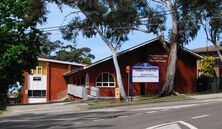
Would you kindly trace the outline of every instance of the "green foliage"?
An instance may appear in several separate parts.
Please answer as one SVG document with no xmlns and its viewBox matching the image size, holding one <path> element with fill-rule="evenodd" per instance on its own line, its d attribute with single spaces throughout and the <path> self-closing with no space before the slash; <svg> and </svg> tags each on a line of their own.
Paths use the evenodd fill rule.
<svg viewBox="0 0 222 129">
<path fill-rule="evenodd" d="M 79 48 L 77 48 L 73 45 L 63 45 L 64 43 L 57 41 L 53 42 L 48 39 L 48 35 L 43 35 L 41 38 L 41 44 L 42 44 L 41 48 L 41 52 L 40 57 L 48 58 L 53 59 L 67 61 L 81 63 L 86 64 L 90 64 L 92 63 L 92 59 L 95 59 L 95 56 L 90 53 L 91 51 L 91 49 L 87 47 Z"/>
<path fill-rule="evenodd" d="M 199 12 L 197 18 L 198 16 L 201 20 L 201 24 L 206 32 L 207 37 L 207 41 L 208 40 L 214 44 L 218 44 L 222 43 L 222 15 L 221 17 L 222 11 L 222 1 L 220 0 L 213 0 L 210 2 L 205 2 L 201 4 L 205 7 L 203 8 L 198 10 Z"/>
<path fill-rule="evenodd" d="M 201 72 L 200 70 L 201 74 L 200 76 L 203 77 L 210 78 L 214 77 L 214 68 L 213 70 L 214 66 L 214 58 L 211 56 L 205 56 L 207 57 L 203 57 L 205 58 L 201 60 Z"/>
<path fill-rule="evenodd" d="M 14 84 L 18 81 L 22 82 L 23 78 L 23 72 L 28 71 L 32 68 L 37 64 L 37 55 L 39 54 L 40 50 L 39 36 L 43 33 L 36 28 L 37 23 L 43 23 L 46 19 L 45 15 L 46 13 L 45 2 L 42 0 L 4 0 L 0 2 L 0 61 L 0 106 L 4 105 L 6 101 L 7 95 L 8 86 Z"/>
<path fill-rule="evenodd" d="M 80 48 L 76 48 L 71 45 L 66 45 L 56 52 L 56 54 L 53 58 L 55 59 L 67 61 L 74 62 L 72 61 L 79 63 L 91 64 L 93 62 L 90 60 L 95 58 L 95 56 L 91 54 L 90 55 L 91 49 L 86 47 Z"/>
<path fill-rule="evenodd" d="M 98 33 L 98 28 L 106 39 L 110 42 L 112 46 L 116 49 L 120 47 L 122 43 L 128 40 L 128 34 L 140 28 L 140 26 L 146 27 L 150 32 L 158 33 L 157 32 L 160 24 L 165 22 L 165 18 L 164 14 L 158 14 L 156 9 L 146 9 L 147 5 L 148 6 L 146 2 L 142 0 L 105 0 L 101 1 L 93 0 L 75 0 L 77 1 L 69 0 L 50 0 L 55 2 L 60 5 L 64 4 L 69 6 L 74 9 L 72 14 L 73 19 L 70 22 L 66 27 L 62 28 L 63 38 L 69 40 L 75 41 L 77 37 L 81 34 L 87 38 L 95 37 Z M 156 18 L 150 18 L 154 16 Z M 155 24 L 158 22 L 159 24 Z"/>
</svg>

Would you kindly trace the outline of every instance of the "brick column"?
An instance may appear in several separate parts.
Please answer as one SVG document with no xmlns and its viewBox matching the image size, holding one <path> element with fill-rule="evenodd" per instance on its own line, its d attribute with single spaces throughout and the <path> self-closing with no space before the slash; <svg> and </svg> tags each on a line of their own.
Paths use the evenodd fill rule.
<svg viewBox="0 0 222 129">
<path fill-rule="evenodd" d="M 50 81 L 51 81 L 50 77 L 51 79 L 50 75 L 51 71 L 50 68 L 50 64 L 48 61 L 47 66 L 47 86 L 46 91 L 47 89 L 46 94 L 46 98 L 48 103 L 49 102 L 51 98 L 50 97 Z"/>
<path fill-rule="evenodd" d="M 23 105 L 24 104 L 28 103 L 28 80 L 29 82 L 28 78 L 29 80 L 28 75 L 29 75 L 28 72 L 25 72 L 24 75 L 24 81 L 22 89 L 23 96 L 22 101 Z"/>
</svg>

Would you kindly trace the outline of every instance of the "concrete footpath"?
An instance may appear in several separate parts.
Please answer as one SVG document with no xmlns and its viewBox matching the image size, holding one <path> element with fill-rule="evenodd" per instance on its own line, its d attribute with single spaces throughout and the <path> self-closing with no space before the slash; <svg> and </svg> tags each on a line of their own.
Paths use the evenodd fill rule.
<svg viewBox="0 0 222 129">
<path fill-rule="evenodd" d="M 55 113 L 69 112 L 73 112 L 81 110 L 84 110 L 79 107 L 83 107 L 83 106 L 88 104 L 84 103 L 68 102 L 63 102 L 61 103 L 56 103 L 42 104 L 24 105 L 20 105 L 8 106 L 6 111 L 3 115 L 5 116 L 6 114 L 7 116 L 14 115 L 24 114 L 33 113 L 31 114 L 40 113 Z"/>
<path fill-rule="evenodd" d="M 212 94 L 208 94 L 198 95 L 194 95 L 190 96 L 191 98 L 196 99 L 211 99 L 222 98 L 222 93 L 216 93 Z"/>
</svg>

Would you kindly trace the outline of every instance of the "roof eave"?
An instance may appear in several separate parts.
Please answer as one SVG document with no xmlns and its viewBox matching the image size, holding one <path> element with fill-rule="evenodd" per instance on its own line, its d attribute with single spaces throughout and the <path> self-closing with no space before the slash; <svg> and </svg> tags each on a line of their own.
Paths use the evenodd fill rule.
<svg viewBox="0 0 222 129">
<path fill-rule="evenodd" d="M 82 66 L 83 67 L 87 65 L 83 64 L 82 64 L 74 62 L 70 62 L 57 60 L 50 59 L 42 58 L 38 58 L 38 61 L 50 62 L 54 63 L 65 64 L 69 65 Z"/>
</svg>

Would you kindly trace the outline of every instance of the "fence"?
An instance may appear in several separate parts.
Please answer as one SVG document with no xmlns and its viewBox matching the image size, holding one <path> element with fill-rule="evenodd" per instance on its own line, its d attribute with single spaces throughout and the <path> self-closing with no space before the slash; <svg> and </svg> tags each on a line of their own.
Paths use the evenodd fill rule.
<svg viewBox="0 0 222 129">
<path fill-rule="evenodd" d="M 209 92 L 216 93 L 221 91 L 222 89 L 222 78 L 218 78 L 214 77 L 216 78 L 199 78 L 197 82 L 198 82 L 197 88 L 197 92 Z"/>
<path fill-rule="evenodd" d="M 68 94 L 70 94 L 77 97 L 84 98 L 86 97 L 87 89 L 85 87 L 73 85 L 74 84 L 68 84 Z"/>
</svg>

